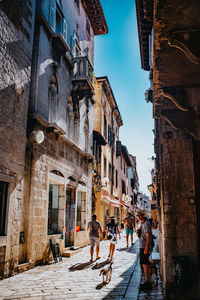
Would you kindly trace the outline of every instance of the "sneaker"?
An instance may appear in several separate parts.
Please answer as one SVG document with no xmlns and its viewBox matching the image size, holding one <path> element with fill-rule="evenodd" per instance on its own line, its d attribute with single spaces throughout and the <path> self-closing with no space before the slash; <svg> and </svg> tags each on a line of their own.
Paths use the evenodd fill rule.
<svg viewBox="0 0 200 300">
<path fill-rule="evenodd" d="M 146 281 L 142 284 L 140 284 L 139 289 L 142 290 L 151 290 L 152 288 L 152 284 L 150 283 L 152 282 Z"/>
</svg>

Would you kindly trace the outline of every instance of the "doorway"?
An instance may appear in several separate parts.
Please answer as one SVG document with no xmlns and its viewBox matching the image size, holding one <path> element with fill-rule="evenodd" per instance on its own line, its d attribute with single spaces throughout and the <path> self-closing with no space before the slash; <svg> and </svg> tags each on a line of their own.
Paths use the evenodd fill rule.
<svg viewBox="0 0 200 300">
<path fill-rule="evenodd" d="M 67 187 L 66 192 L 66 205 L 65 224 L 65 247 L 69 247 L 74 245 L 74 241 L 75 223 L 75 188 L 69 187 Z"/>
</svg>

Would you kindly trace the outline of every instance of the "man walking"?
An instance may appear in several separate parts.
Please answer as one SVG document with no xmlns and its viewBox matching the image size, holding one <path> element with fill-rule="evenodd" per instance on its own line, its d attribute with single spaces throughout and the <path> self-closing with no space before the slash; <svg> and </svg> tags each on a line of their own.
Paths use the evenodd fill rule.
<svg viewBox="0 0 200 300">
<path fill-rule="evenodd" d="M 135 222 L 134 218 L 130 212 L 128 212 L 128 216 L 124 219 L 124 223 L 126 231 L 126 237 L 127 247 L 129 247 L 129 235 L 130 233 L 131 241 L 131 248 L 133 244 L 133 234 L 135 226 Z"/>
<path fill-rule="evenodd" d="M 137 214 L 138 219 L 141 223 L 141 227 L 136 231 L 137 234 L 140 239 L 140 264 L 144 271 L 145 281 L 143 284 L 140 284 L 140 290 L 150 290 L 152 289 L 152 285 L 150 281 L 149 262 L 149 255 L 151 254 L 152 250 L 151 244 L 152 234 L 151 224 L 150 223 L 146 217 L 146 212 L 142 210 L 140 210 Z"/>
<path fill-rule="evenodd" d="M 96 260 L 100 259 L 99 254 L 100 239 L 100 235 L 101 235 L 102 240 L 103 238 L 103 234 L 100 223 L 96 220 L 97 218 L 97 217 L 94 213 L 92 216 L 92 220 L 88 223 L 88 227 L 87 229 L 89 233 L 90 243 L 90 253 L 91 257 L 90 262 L 93 262 L 93 258 L 95 243 L 96 245 Z M 99 232 L 100 234 L 99 236 Z"/>
</svg>

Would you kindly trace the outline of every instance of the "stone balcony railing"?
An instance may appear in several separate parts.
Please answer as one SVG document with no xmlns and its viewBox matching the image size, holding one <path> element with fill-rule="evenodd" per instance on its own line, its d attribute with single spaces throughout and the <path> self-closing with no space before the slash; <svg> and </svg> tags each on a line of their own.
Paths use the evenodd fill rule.
<svg viewBox="0 0 200 300">
<path fill-rule="evenodd" d="M 74 64 L 72 80 L 74 82 L 80 82 L 87 83 L 87 85 L 83 85 L 83 88 L 89 88 L 92 90 L 94 89 L 93 84 L 93 68 L 87 56 L 81 56 L 83 57 L 78 56 L 80 57 L 74 57 L 73 60 L 73 64 Z"/>
</svg>

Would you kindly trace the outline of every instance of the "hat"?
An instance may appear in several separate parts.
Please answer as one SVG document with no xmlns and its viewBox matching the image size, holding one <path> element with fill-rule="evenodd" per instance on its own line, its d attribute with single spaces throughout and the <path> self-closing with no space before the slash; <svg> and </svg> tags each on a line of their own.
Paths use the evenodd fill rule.
<svg viewBox="0 0 200 300">
<path fill-rule="evenodd" d="M 141 209 L 137 209 L 136 212 L 137 216 L 141 215 L 146 216 L 147 214 L 145 210 Z"/>
</svg>

